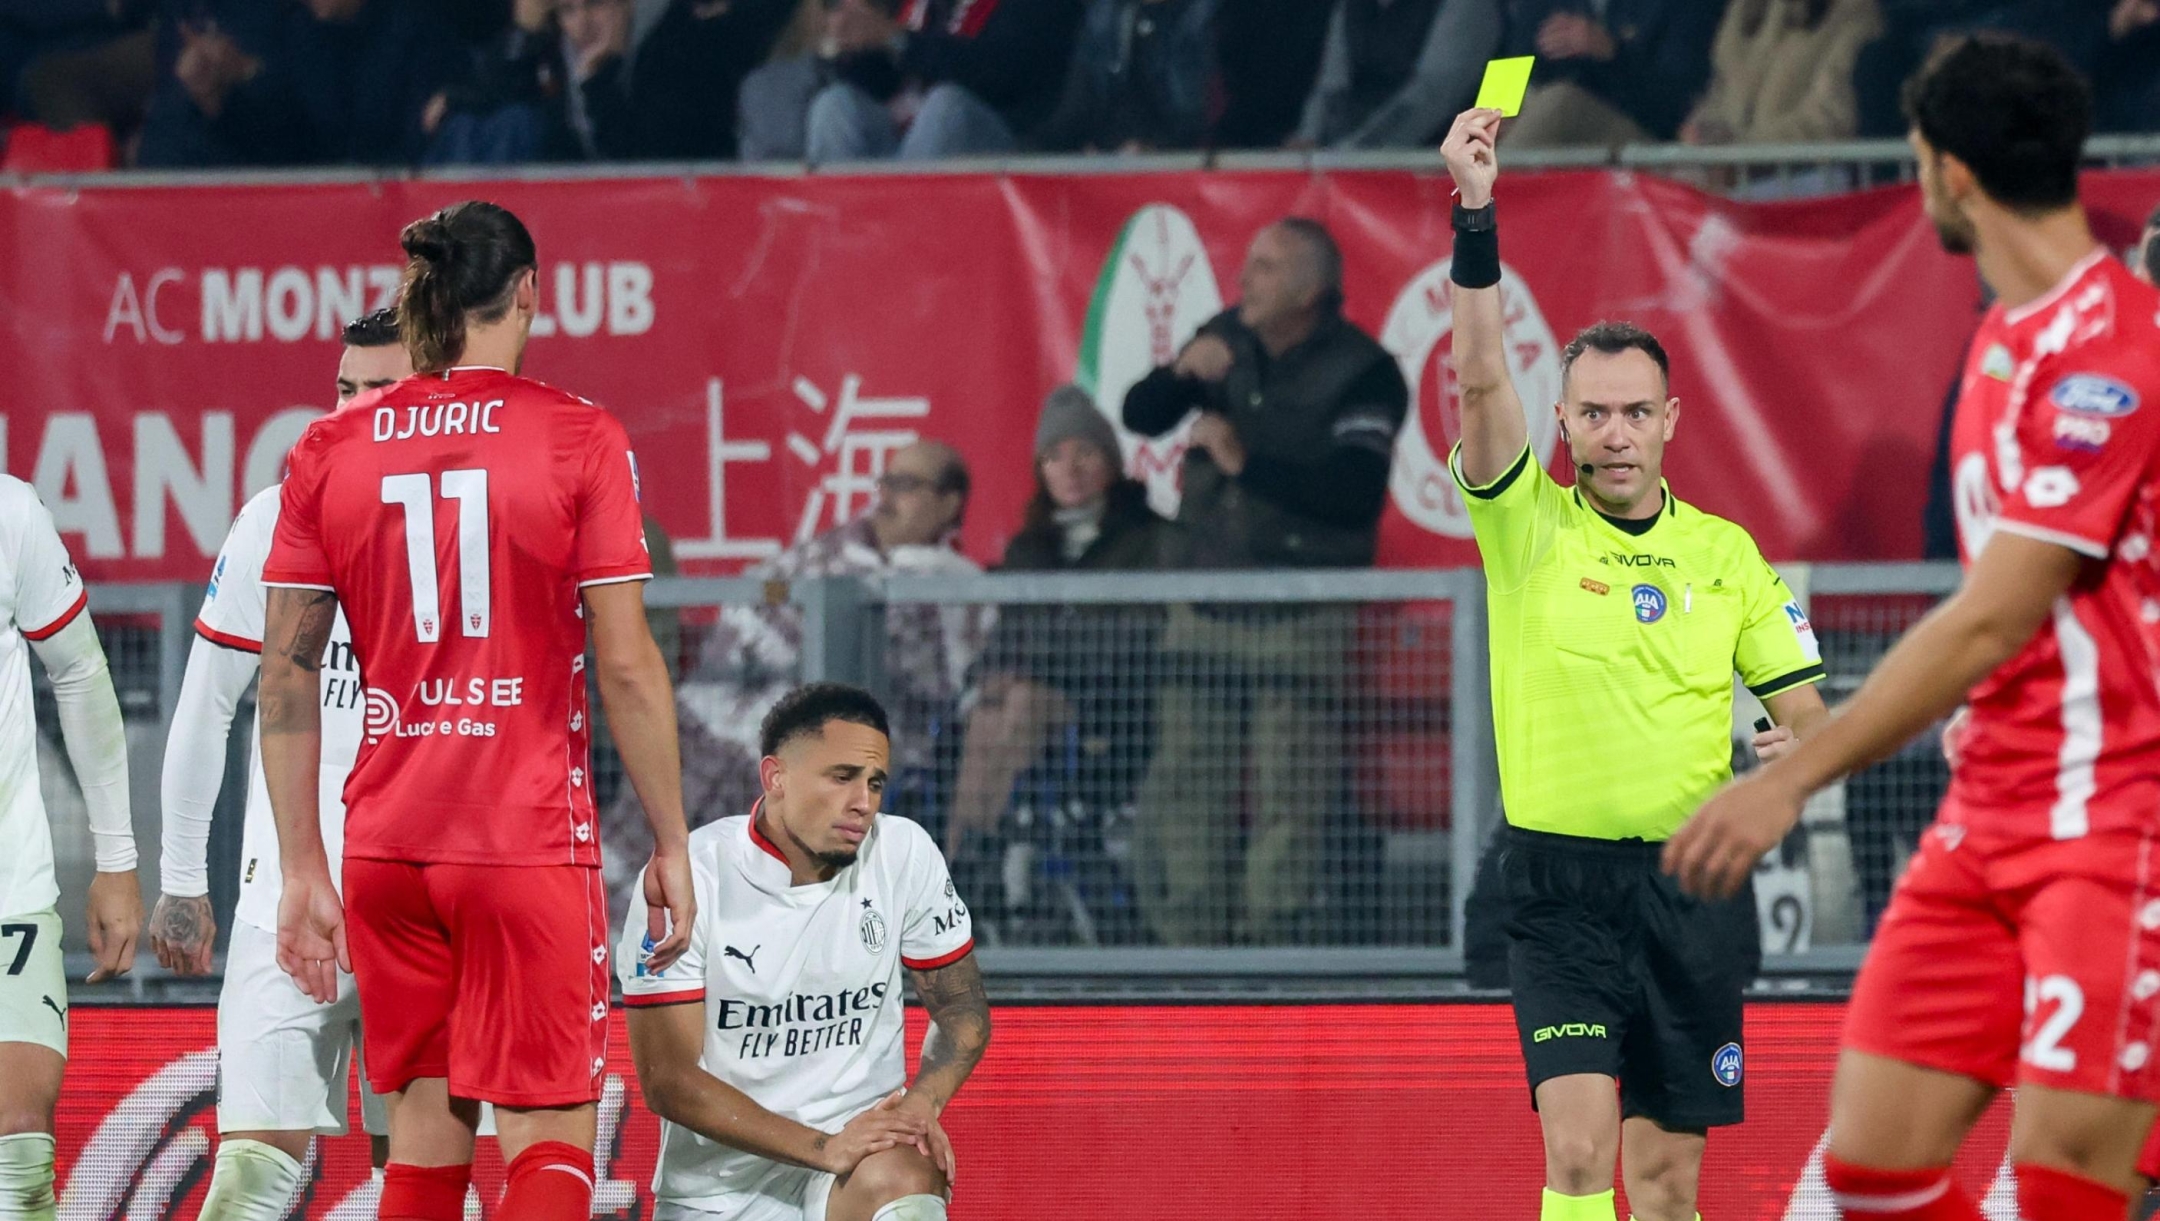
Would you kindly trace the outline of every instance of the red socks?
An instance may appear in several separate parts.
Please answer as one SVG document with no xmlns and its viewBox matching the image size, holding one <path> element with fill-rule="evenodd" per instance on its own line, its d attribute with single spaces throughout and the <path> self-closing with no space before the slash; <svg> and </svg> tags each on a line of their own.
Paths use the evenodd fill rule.
<svg viewBox="0 0 2160 1221">
<path fill-rule="evenodd" d="M 588 1221 L 594 1186 L 594 1161 L 591 1152 L 568 1143 L 551 1141 L 532 1144 L 508 1166 L 507 1185 L 498 1215 L 516 1221 Z"/>
<path fill-rule="evenodd" d="M 2129 1212 L 2129 1197 L 2100 1183 L 2052 1168 L 2020 1164 L 2014 1167 L 2017 1182 L 2019 1210 L 2025 1221 L 2124 1221 Z"/>
<path fill-rule="evenodd" d="M 392 1162 L 386 1166 L 378 1210 L 379 1221 L 461 1221 L 471 1173 L 471 1164 L 434 1167 L 422 1167 Z"/>
<path fill-rule="evenodd" d="M 1945 1167 L 1922 1170 L 1885 1170 L 1853 1165 L 1825 1155 L 1824 1177 L 1847 1221 L 1983 1221 L 1982 1214 Z M 2031 1221 L 2052 1221 L 2055 1214 L 2035 1215 Z"/>
</svg>

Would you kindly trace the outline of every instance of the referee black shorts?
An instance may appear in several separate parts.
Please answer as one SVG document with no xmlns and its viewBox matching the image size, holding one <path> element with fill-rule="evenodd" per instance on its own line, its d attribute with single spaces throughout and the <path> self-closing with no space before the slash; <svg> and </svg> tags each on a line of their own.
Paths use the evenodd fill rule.
<svg viewBox="0 0 2160 1221">
<path fill-rule="evenodd" d="M 1657 868 L 1661 844 L 1637 840 L 1611 841 L 1528 831 L 1504 826 L 1498 882 L 1507 913 L 1509 983 L 1531 1090 L 1548 1079 L 1573 1074 L 1600 1074 L 1618 1079 L 1624 1116 L 1649 1118 L 1665 1129 L 1683 1131 L 1738 1124 L 1744 1117 L 1743 991 L 1759 972 L 1761 953 L 1752 887 L 1730 901 L 1708 903 L 1686 896 Z"/>
</svg>

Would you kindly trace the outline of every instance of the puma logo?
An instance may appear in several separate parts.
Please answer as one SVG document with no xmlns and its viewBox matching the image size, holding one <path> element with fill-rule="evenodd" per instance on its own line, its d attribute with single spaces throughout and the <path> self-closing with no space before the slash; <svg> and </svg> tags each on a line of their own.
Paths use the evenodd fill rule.
<svg viewBox="0 0 2160 1221">
<path fill-rule="evenodd" d="M 49 996 L 44 996 L 40 998 L 44 1005 L 53 1010 L 65 1030 L 67 1025 L 66 1012 Z"/>
<path fill-rule="evenodd" d="M 739 959 L 745 962 L 746 966 L 755 974 L 754 955 L 762 949 L 761 945 L 752 948 L 747 954 L 731 946 L 724 946 L 724 957 L 730 957 Z"/>
</svg>

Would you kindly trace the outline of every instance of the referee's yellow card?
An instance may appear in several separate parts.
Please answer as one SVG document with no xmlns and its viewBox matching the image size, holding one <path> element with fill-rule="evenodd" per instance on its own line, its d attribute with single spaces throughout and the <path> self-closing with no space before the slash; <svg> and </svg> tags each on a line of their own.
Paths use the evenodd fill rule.
<svg viewBox="0 0 2160 1221">
<path fill-rule="evenodd" d="M 1512 117 L 1518 114 L 1525 95 L 1535 56 L 1521 56 L 1490 60 L 1486 66 L 1481 85 L 1474 103 L 1475 108 L 1492 108 L 1500 110 L 1504 117 Z"/>
</svg>

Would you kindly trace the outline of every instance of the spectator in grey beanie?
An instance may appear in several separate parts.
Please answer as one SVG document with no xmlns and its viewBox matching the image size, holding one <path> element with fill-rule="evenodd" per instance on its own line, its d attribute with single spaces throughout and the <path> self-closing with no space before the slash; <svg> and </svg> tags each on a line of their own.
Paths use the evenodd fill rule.
<svg viewBox="0 0 2160 1221">
<path fill-rule="evenodd" d="M 1015 776 L 1037 757 L 1053 728 L 1078 723 L 1084 755 L 1100 764 L 1096 796 L 1112 803 L 1129 797 L 1144 762 L 1143 747 L 1131 739 L 1150 711 L 1146 688 L 1135 680 L 1152 658 L 1158 617 L 1145 607 L 1033 603 L 1003 608 L 979 667 L 946 841 L 948 853 L 959 852 L 967 835 L 993 835 Z M 1036 492 L 997 570 L 1003 572 L 1135 571 L 1160 568 L 1173 527 L 1149 507 L 1145 486 L 1124 474 L 1119 443 L 1111 423 L 1087 392 L 1069 383 L 1053 390 L 1044 403 L 1035 438 Z"/>
</svg>

